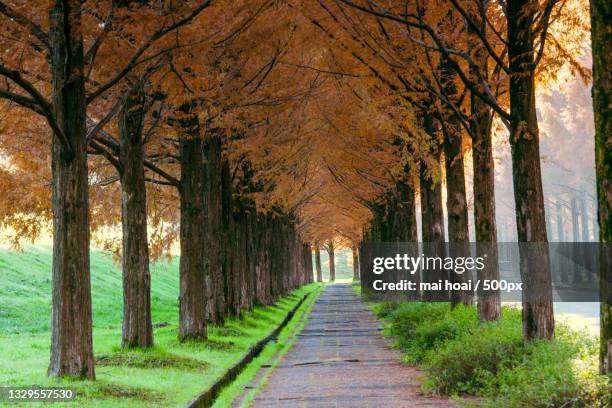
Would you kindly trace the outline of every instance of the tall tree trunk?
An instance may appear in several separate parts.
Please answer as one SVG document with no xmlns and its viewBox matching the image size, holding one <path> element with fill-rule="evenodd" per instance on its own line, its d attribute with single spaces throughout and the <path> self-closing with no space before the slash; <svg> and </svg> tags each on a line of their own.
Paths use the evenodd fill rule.
<svg viewBox="0 0 612 408">
<path fill-rule="evenodd" d="M 322 274 L 321 259 L 320 252 L 320 244 L 317 240 L 317 242 L 315 242 L 315 262 L 316 270 L 317 282 L 321 282 L 323 281 Z"/>
<path fill-rule="evenodd" d="M 577 200 L 575 196 L 573 196 L 570 201 L 572 221 L 572 242 L 576 243 L 580 242 L 579 219 L 579 212 L 578 207 Z M 580 246 L 575 244 L 571 246 L 571 259 L 582 259 L 583 257 Z M 573 283 L 576 284 L 582 282 L 582 274 L 578 268 L 572 270 Z"/>
<path fill-rule="evenodd" d="M 612 72 L 610 68 L 610 62 L 612 58 L 612 45 L 609 39 L 610 25 L 612 18 L 612 5 L 609 1 L 601 0 L 591 0 L 591 13 L 593 68 L 594 75 L 592 92 L 595 123 L 595 147 L 599 227 L 600 255 L 599 269 L 600 273 L 601 309 L 600 317 L 601 323 L 600 369 L 602 373 L 612 374 L 612 290 L 610 286 L 612 270 L 612 257 L 610 246 L 612 239 L 612 93 Z"/>
<path fill-rule="evenodd" d="M 471 95 L 471 116 L 470 127 L 472 135 L 474 208 L 475 233 L 477 244 L 477 257 L 487 257 L 484 268 L 478 272 L 477 278 L 481 280 L 499 280 L 499 274 L 495 199 L 494 164 L 492 150 L 492 117 L 490 108 L 476 96 Z M 479 285 L 478 298 L 478 315 L 481 320 L 489 321 L 499 319 L 501 315 L 501 298 L 499 290 L 495 291 L 483 291 Z"/>
<path fill-rule="evenodd" d="M 477 272 L 477 279 L 482 280 L 499 280 L 498 249 L 498 241 L 496 221 L 494 167 L 492 148 L 492 115 L 491 108 L 483 101 L 475 95 L 470 92 L 470 116 L 469 123 L 472 140 L 474 212 L 474 219 L 477 257 L 487 257 L 484 268 Z M 488 55 L 474 28 L 467 24 L 469 47 L 472 53 L 472 58 L 477 64 L 469 67 L 471 77 L 476 78 L 480 75 L 487 77 L 489 70 L 487 65 Z M 501 298 L 499 290 L 495 291 L 483 291 L 479 285 L 477 306 L 479 319 L 487 321 L 496 320 L 501 317 Z M 473 20 L 477 22 L 482 31 L 485 27 L 485 23 L 479 15 L 472 15 Z M 486 9 L 490 0 L 483 0 L 483 5 Z"/>
<path fill-rule="evenodd" d="M 563 208 L 562 200 L 558 198 L 555 203 L 556 220 L 557 228 L 557 241 L 561 244 L 558 244 L 559 247 L 565 244 Z M 558 256 L 555 259 L 555 269 L 561 282 L 565 283 L 569 282 L 568 269 L 568 261 L 566 257 Z"/>
<path fill-rule="evenodd" d="M 226 307 L 225 312 L 225 316 L 239 316 L 239 275 L 236 256 L 237 248 L 236 226 L 234 221 L 232 181 L 231 171 L 227 160 L 223 159 L 222 170 L 221 168 L 222 225 L 221 234 L 219 238 L 221 243 L 223 258 L 222 262 L 223 268 L 225 303 Z"/>
<path fill-rule="evenodd" d="M 235 288 L 237 308 L 239 315 L 242 310 L 249 310 L 248 287 L 248 274 L 247 251 L 247 239 L 246 216 L 246 211 L 245 204 L 241 198 L 235 199 L 237 207 L 234 212 L 234 218 L 235 242 L 234 246 L 235 250 L 234 259 L 235 264 L 234 268 L 236 277 Z"/>
<path fill-rule="evenodd" d="M 352 254 L 353 270 L 353 280 L 357 282 L 360 278 L 359 256 L 359 255 L 357 246 L 353 246 L 351 249 Z"/>
<path fill-rule="evenodd" d="M 572 225 L 572 242 L 581 242 L 580 236 L 579 223 L 579 214 L 578 205 L 576 197 L 572 197 L 570 203 L 571 207 Z"/>
<path fill-rule="evenodd" d="M 270 291 L 270 284 L 271 280 L 270 275 L 270 260 L 268 250 L 271 246 L 269 229 L 270 227 L 270 218 L 269 214 L 258 214 L 257 231 L 257 245 L 256 249 L 257 253 L 257 263 L 255 271 L 256 275 L 256 288 L 255 292 L 256 300 L 262 304 L 267 305 L 272 303 Z"/>
<path fill-rule="evenodd" d="M 586 203 L 584 197 L 581 197 L 579 203 L 580 218 L 581 230 L 581 236 L 582 234 L 581 242 L 589 242 L 590 240 L 588 222 L 588 213 L 586 207 Z"/>
<path fill-rule="evenodd" d="M 180 244 L 181 248 L 180 265 L 180 291 L 179 300 L 180 304 L 179 335 L 179 340 L 201 340 L 207 337 L 206 323 L 205 274 L 205 259 L 202 251 L 205 246 L 205 219 L 202 190 L 203 182 L 203 146 L 197 117 L 188 108 L 182 113 L 188 117 L 180 119 L 181 127 L 180 155 L 181 175 L 181 186 L 179 191 L 181 216 L 180 221 Z"/>
<path fill-rule="evenodd" d="M 563 209 L 562 204 L 560 199 L 557 199 L 555 205 L 557 217 L 556 216 L 557 228 L 557 241 L 560 242 L 564 242 L 564 234 L 563 213 Z"/>
<path fill-rule="evenodd" d="M 302 243 L 303 248 L 302 255 L 304 267 L 305 271 L 304 270 L 303 284 L 308 284 L 314 281 L 313 277 L 314 273 L 311 244 L 307 243 Z"/>
<path fill-rule="evenodd" d="M 119 152 L 120 169 L 123 246 L 122 258 L 123 278 L 123 311 L 122 344 L 124 348 L 153 346 L 153 335 L 151 315 L 149 256 L 147 229 L 146 193 L 144 171 L 144 148 L 142 136 L 144 117 L 144 96 L 141 89 L 137 88 L 128 95 L 119 116 L 120 147 Z"/>
<path fill-rule="evenodd" d="M 51 3 L 50 14 L 50 32 L 53 98 L 53 109 L 58 125 L 71 147 L 63 146 L 57 133 L 52 136 L 52 208 L 53 212 L 52 325 L 51 354 L 48 374 L 56 376 L 68 375 L 91 379 L 95 378 L 92 337 L 92 316 L 89 249 L 88 179 L 86 133 L 86 105 L 84 79 L 83 43 L 81 21 L 81 4 L 77 1 L 56 1 Z"/>
<path fill-rule="evenodd" d="M 517 228 L 520 250 L 521 278 L 523 282 L 523 335 L 526 340 L 539 338 L 550 339 L 554 334 L 551 270 L 547 242 L 540 162 L 539 133 L 536 111 L 534 72 L 534 36 L 532 29 L 535 11 L 534 0 L 507 0 L 508 57 L 511 75 L 509 92 L 510 104 L 510 136 Z"/>
<path fill-rule="evenodd" d="M 462 147 L 462 138 L 456 116 L 449 112 L 449 116 L 444 127 L 444 140 L 447 198 L 446 206 L 447 210 L 449 239 L 449 255 L 454 258 L 464 258 L 470 256 L 467 200 L 466 196 L 464 166 Z M 451 306 L 455 306 L 461 303 L 467 306 L 473 304 L 473 291 L 453 290 L 451 294 Z M 471 271 L 467 270 L 461 274 L 451 271 L 450 276 L 452 282 L 461 283 L 466 283 L 471 280 Z"/>
<path fill-rule="evenodd" d="M 245 290 L 246 300 L 243 302 L 247 310 L 252 310 L 255 302 L 255 295 L 256 275 L 255 270 L 257 257 L 256 248 L 256 219 L 257 221 L 256 207 L 252 201 L 247 201 L 245 204 L 245 243 L 246 251 L 245 258 L 246 262 L 245 269 Z"/>
<path fill-rule="evenodd" d="M 397 187 L 399 191 L 400 207 L 398 210 L 405 214 L 405 225 L 403 226 L 404 232 L 401 239 L 405 242 L 418 243 L 418 238 L 416 216 L 415 190 L 407 178 L 405 179 L 400 182 Z M 406 165 L 404 172 L 406 178 L 409 172 L 409 169 Z"/>
<path fill-rule="evenodd" d="M 330 280 L 331 282 L 335 281 L 336 277 L 335 272 L 335 250 L 334 245 L 332 241 L 329 241 L 326 247 L 328 253 L 329 259 L 329 268 Z"/>
<path fill-rule="evenodd" d="M 208 268 L 208 275 L 207 280 L 210 284 L 208 291 L 210 300 L 207 305 L 208 315 L 211 322 L 218 324 L 223 323 L 225 307 L 223 276 L 223 250 L 221 237 L 223 233 L 222 216 L 222 193 L 221 189 L 222 147 L 220 136 L 214 131 L 210 131 L 205 144 L 206 167 L 208 172 L 206 177 L 207 183 L 207 237 L 208 251 L 206 252 Z"/>
<path fill-rule="evenodd" d="M 587 272 L 585 274 L 586 280 L 588 283 L 592 283 L 594 278 L 593 274 L 589 272 L 593 270 L 593 264 L 594 256 L 592 256 L 592 252 L 590 250 L 591 246 L 585 245 L 590 241 L 588 219 L 588 214 L 585 200 L 583 196 L 579 198 L 579 211 L 580 215 L 581 235 L 581 241 L 584 245 L 580 245 L 581 254 L 584 259 L 584 266 Z"/>
<path fill-rule="evenodd" d="M 549 205 L 545 205 L 546 223 L 546 231 L 549 242 L 552 241 L 552 207 L 548 204 Z"/>
<path fill-rule="evenodd" d="M 434 182 L 429 174 L 426 174 L 426 170 L 423 166 L 421 169 L 420 184 L 422 224 L 422 238 L 424 247 L 425 255 L 432 257 L 445 257 L 443 201 L 442 200 L 442 187 L 440 181 Z M 440 162 L 440 147 L 435 134 L 432 118 L 427 113 L 424 117 L 424 127 L 427 132 L 432 138 L 432 146 L 431 153 L 433 156 L 433 161 L 438 167 Z M 444 269 L 439 270 L 431 270 L 423 271 L 423 282 L 436 282 L 448 279 L 448 275 Z M 423 293 L 424 300 L 449 301 L 449 296 L 448 291 L 435 291 L 431 290 Z"/>
</svg>

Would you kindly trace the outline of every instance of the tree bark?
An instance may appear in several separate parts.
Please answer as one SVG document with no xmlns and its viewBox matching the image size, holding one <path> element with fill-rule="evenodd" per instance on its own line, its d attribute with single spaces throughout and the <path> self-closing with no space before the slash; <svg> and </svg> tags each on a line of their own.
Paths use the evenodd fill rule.
<svg viewBox="0 0 612 408">
<path fill-rule="evenodd" d="M 499 280 L 499 275 L 495 197 L 495 185 L 494 178 L 495 174 L 492 150 L 492 117 L 490 108 L 475 95 L 471 95 L 471 116 L 470 127 L 472 135 L 473 170 L 474 212 L 475 233 L 477 244 L 477 257 L 487 257 L 484 268 L 478 272 L 478 280 Z M 489 321 L 501 319 L 501 297 L 499 291 L 483 291 L 480 285 L 478 292 L 478 315 L 480 320 Z"/>
<path fill-rule="evenodd" d="M 359 249 L 355 246 L 351 248 L 352 253 L 353 269 L 353 280 L 357 282 L 360 278 L 359 256 L 358 250 Z"/>
<path fill-rule="evenodd" d="M 245 258 L 246 262 L 245 269 L 245 294 L 246 298 L 243 302 L 245 309 L 252 310 L 254 305 L 255 298 L 256 275 L 255 270 L 257 257 L 256 248 L 256 223 L 257 217 L 255 204 L 251 201 L 245 202 L 245 241 L 246 251 Z"/>
<path fill-rule="evenodd" d="M 420 184 L 422 225 L 422 237 L 425 255 L 432 257 L 445 257 L 444 229 L 444 221 L 441 182 L 434 182 L 430 175 L 426 174 L 424 166 L 421 169 Z M 431 153 L 437 166 L 439 166 L 440 160 L 440 147 L 436 137 L 431 117 L 425 113 L 423 122 L 425 130 L 432 137 L 432 144 Z M 448 278 L 448 274 L 443 270 L 429 270 L 423 272 L 423 282 L 437 282 L 441 279 L 444 280 Z M 449 301 L 449 295 L 447 291 L 439 290 L 441 291 L 424 291 L 423 296 L 424 300 L 435 301 Z"/>
<path fill-rule="evenodd" d="M 63 146 L 58 135 L 54 133 L 52 140 L 52 209 L 53 213 L 52 324 L 51 354 L 48 374 L 54 376 L 74 376 L 91 379 L 95 378 L 92 338 L 92 316 L 89 249 L 88 177 L 86 135 L 86 105 L 84 79 L 83 43 L 81 21 L 81 4 L 77 1 L 54 1 L 49 8 L 53 99 L 52 104 L 57 123 L 70 144 L 70 150 Z"/>
<path fill-rule="evenodd" d="M 179 270 L 180 276 L 180 298 L 179 337 L 180 341 L 191 340 L 202 340 L 207 338 L 206 319 L 206 312 L 205 259 L 202 251 L 205 246 L 205 219 L 202 190 L 203 182 L 203 148 L 197 116 L 186 109 L 182 114 L 188 116 L 180 120 L 181 126 L 180 156 L 181 176 L 181 185 L 179 193 L 181 214 L 180 225 L 180 239 L 181 253 Z"/>
<path fill-rule="evenodd" d="M 321 259 L 320 252 L 320 246 L 319 241 L 315 242 L 315 262 L 316 270 L 317 282 L 321 282 L 323 281 L 322 274 Z"/>
<path fill-rule="evenodd" d="M 238 239 L 236 235 L 236 227 L 234 219 L 232 179 L 229 162 L 223 158 L 221 172 L 221 183 L 222 225 L 221 234 L 218 238 L 220 241 L 222 249 L 222 268 L 224 280 L 225 310 L 225 316 L 238 316 L 240 311 L 239 286 L 239 275 L 237 254 L 238 246 L 237 247 Z"/>
<path fill-rule="evenodd" d="M 581 197 L 579 203 L 580 218 L 581 228 L 581 242 L 589 242 L 590 240 L 588 222 L 588 213 L 586 207 L 586 203 L 584 197 Z"/>
<path fill-rule="evenodd" d="M 544 205 L 541 176 L 539 142 L 539 133 L 536 110 L 534 74 L 535 68 L 534 36 L 532 28 L 536 8 L 531 0 L 507 0 L 508 53 L 510 73 L 510 139 L 513 170 L 513 180 L 518 238 L 520 248 L 521 278 L 523 282 L 523 334 L 525 339 L 529 340 L 538 338 L 549 339 L 554 335 L 551 270 L 547 242 Z"/>
<path fill-rule="evenodd" d="M 600 354 L 600 372 L 612 374 L 612 290 L 610 286 L 612 270 L 612 255 L 610 249 L 610 242 L 612 242 L 612 96 L 612 72 L 610 68 L 610 61 L 612 57 L 612 45 L 609 39 L 610 25 L 612 18 L 612 5 L 609 1 L 601 0 L 591 0 L 591 12 L 593 71 L 594 76 L 592 92 L 595 123 L 595 146 L 598 210 L 600 252 L 599 269 L 600 273 L 601 331 Z"/>
<path fill-rule="evenodd" d="M 477 278 L 481 280 L 499 280 L 499 275 L 496 216 L 495 200 L 494 165 L 492 150 L 492 112 L 490 107 L 476 95 L 470 92 L 470 115 L 469 124 L 472 141 L 473 171 L 474 217 L 477 257 L 487 257 L 484 268 L 477 273 Z M 479 285 L 477 306 L 479 319 L 486 321 L 498 320 L 501 316 L 501 297 L 499 291 L 484 291 Z M 468 25 L 467 29 L 469 46 L 472 51 L 472 59 L 479 65 L 469 65 L 470 76 L 475 79 L 479 74 L 488 77 L 487 53 L 474 28 Z M 485 23 L 480 16 L 475 15 L 471 16 L 479 25 L 480 29 L 484 31 Z M 488 6 L 489 0 L 483 0 L 483 8 Z"/>
<path fill-rule="evenodd" d="M 447 198 L 446 204 L 448 221 L 449 243 L 449 255 L 454 258 L 464 258 L 470 256 L 467 200 L 466 196 L 464 166 L 462 147 L 462 138 L 455 114 L 449 113 L 449 116 L 443 128 L 444 140 Z M 453 290 L 450 297 L 452 307 L 461 303 L 467 306 L 473 304 L 473 291 Z M 471 280 L 471 271 L 466 271 L 461 274 L 451 271 L 451 282 L 466 283 Z"/>
<path fill-rule="evenodd" d="M 123 245 L 122 259 L 123 277 L 123 308 L 122 347 L 126 348 L 139 347 L 143 348 L 153 346 L 153 333 L 151 316 L 149 256 L 147 230 L 147 216 L 144 168 L 144 149 L 142 133 L 145 112 L 144 103 L 144 96 L 140 88 L 136 88 L 128 95 L 119 116 L 120 147 L 119 152 L 120 171 Z"/>
<path fill-rule="evenodd" d="M 580 242 L 579 219 L 579 212 L 578 207 L 577 200 L 575 196 L 573 196 L 570 201 L 572 221 L 572 242 L 576 243 Z M 577 245 L 571 245 L 571 259 L 582 259 L 583 255 L 581 252 L 581 248 Z M 572 270 L 573 283 L 577 284 L 582 282 L 582 274 L 578 268 Z"/>
<path fill-rule="evenodd" d="M 563 213 L 563 208 L 560 199 L 557 199 L 555 206 L 557 215 L 556 219 L 557 225 L 557 241 L 560 242 L 564 242 L 564 234 Z"/>
<path fill-rule="evenodd" d="M 405 215 L 405 223 L 403 227 L 405 231 L 402 239 L 404 242 L 417 243 L 418 239 L 416 216 L 416 212 L 415 191 L 413 187 L 407 179 L 403 179 L 397 187 L 399 191 L 400 205 L 399 211 Z M 406 177 L 409 172 L 409 168 L 405 166 L 404 173 Z"/>
<path fill-rule="evenodd" d="M 329 258 L 329 266 L 330 280 L 331 282 L 335 281 L 336 277 L 335 272 L 335 250 L 333 242 L 329 241 L 327 245 L 327 250 Z"/>
<path fill-rule="evenodd" d="M 225 310 L 223 270 L 223 250 L 221 237 L 223 232 L 222 217 L 222 194 L 221 190 L 222 144 L 220 137 L 216 132 L 210 131 L 205 143 L 205 150 L 207 174 L 207 217 L 206 222 L 208 251 L 206 252 L 208 268 L 208 275 L 207 280 L 210 284 L 208 291 L 210 300 L 207 305 L 208 315 L 211 322 L 222 325 Z"/>
</svg>

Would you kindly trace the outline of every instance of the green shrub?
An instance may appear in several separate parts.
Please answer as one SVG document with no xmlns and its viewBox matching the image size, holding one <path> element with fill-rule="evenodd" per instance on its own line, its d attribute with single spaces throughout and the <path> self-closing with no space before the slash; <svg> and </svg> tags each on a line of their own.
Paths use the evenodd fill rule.
<svg viewBox="0 0 612 408">
<path fill-rule="evenodd" d="M 458 394 L 462 393 L 477 394 L 501 369 L 513 367 L 524 350 L 520 326 L 517 327 L 516 322 L 509 319 L 496 322 L 483 322 L 458 336 L 443 343 L 437 348 L 428 352 L 424 359 L 424 367 L 428 374 L 427 385 L 436 391 L 447 394 Z"/>
<path fill-rule="evenodd" d="M 475 309 L 461 306 L 449 311 L 448 306 L 444 314 L 441 314 L 439 319 L 416 327 L 413 333 L 413 337 L 408 349 L 407 354 L 413 363 L 421 363 L 431 350 L 437 350 L 445 343 L 461 336 L 468 335 L 474 331 L 478 325 L 478 321 Z"/>
<path fill-rule="evenodd" d="M 570 331 L 562 326 L 557 328 L 557 337 L 551 341 L 533 341 L 526 345 L 524 354 L 519 362 L 513 367 L 504 367 L 483 386 L 483 395 L 488 397 L 483 405 L 491 407 L 598 407 L 602 408 L 612 406 L 612 391 L 609 380 L 597 373 L 597 346 L 594 340 Z"/>
<path fill-rule="evenodd" d="M 377 317 L 384 319 L 388 318 L 391 313 L 395 310 L 396 310 L 399 305 L 399 303 L 395 302 L 380 302 L 382 303 L 377 303 L 373 305 L 373 310 Z"/>
<path fill-rule="evenodd" d="M 435 321 L 441 319 L 451 311 L 447 303 L 408 302 L 401 304 L 394 309 L 388 316 L 391 322 L 390 330 L 392 335 L 406 336 L 410 335 L 416 328 L 426 322 Z"/>
<path fill-rule="evenodd" d="M 394 337 L 396 346 L 403 351 L 408 362 L 421 365 L 427 374 L 424 386 L 434 392 L 452 395 L 470 394 L 482 397 L 476 400 L 462 401 L 464 405 L 491 407 L 612 407 L 612 391 L 610 379 L 597 373 L 597 343 L 585 334 L 571 331 L 564 326 L 557 324 L 556 337 L 551 341 L 533 341 L 526 344 L 522 339 L 521 310 L 506 307 L 502 308 L 502 319 L 494 322 L 478 322 L 475 307 L 458 307 L 452 310 L 447 303 L 430 303 L 406 302 L 380 304 L 375 307 L 376 314 L 388 320 L 386 333 Z"/>
<path fill-rule="evenodd" d="M 465 333 L 471 332 L 477 325 L 478 321 L 475 309 L 461 306 L 451 310 L 447 303 L 432 303 L 408 302 L 398 306 L 387 314 L 391 322 L 387 332 L 396 338 L 395 346 L 406 353 L 406 361 L 413 364 L 420 363 L 429 351 L 437 348 L 443 343 Z"/>
</svg>

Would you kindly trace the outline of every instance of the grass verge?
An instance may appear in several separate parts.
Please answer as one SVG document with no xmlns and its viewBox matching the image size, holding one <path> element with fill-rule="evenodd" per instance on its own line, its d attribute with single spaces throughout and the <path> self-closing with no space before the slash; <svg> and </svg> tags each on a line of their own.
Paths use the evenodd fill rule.
<svg viewBox="0 0 612 408">
<path fill-rule="evenodd" d="M 224 327 L 210 327 L 208 341 L 201 343 L 181 343 L 177 340 L 178 308 L 178 260 L 152 265 L 152 313 L 156 346 L 146 350 L 121 350 L 122 282 L 121 273 L 110 256 L 99 252 L 92 252 L 91 265 L 93 306 L 94 350 L 97 362 L 95 381 L 47 378 L 46 371 L 49 360 L 51 293 L 51 256 L 48 248 L 29 248 L 24 254 L 0 250 L 0 386 L 23 387 L 57 387 L 62 386 L 74 388 L 77 395 L 76 403 L 54 403 L 54 407 L 70 406 L 107 407 L 182 407 L 212 384 L 252 346 L 272 331 L 299 300 L 318 285 L 314 284 L 295 291 L 272 306 L 256 306 L 253 311 L 244 313 L 241 318 L 229 319 Z"/>
<path fill-rule="evenodd" d="M 420 366 L 427 375 L 423 386 L 432 392 L 454 396 L 465 395 L 475 395 L 482 398 L 466 400 L 455 399 L 462 405 L 484 407 L 565 407 L 612 407 L 612 389 L 610 378 L 597 374 L 597 343 L 594 339 L 557 323 L 556 336 L 552 341 L 536 341 L 525 343 L 522 338 L 521 311 L 515 308 L 503 307 L 502 320 L 494 322 L 479 322 L 475 307 L 458 307 L 451 310 L 448 303 L 405 302 L 401 303 L 380 303 L 373 306 L 377 315 L 387 321 L 385 333 L 394 338 L 395 346 L 403 351 L 406 362 Z"/>
</svg>

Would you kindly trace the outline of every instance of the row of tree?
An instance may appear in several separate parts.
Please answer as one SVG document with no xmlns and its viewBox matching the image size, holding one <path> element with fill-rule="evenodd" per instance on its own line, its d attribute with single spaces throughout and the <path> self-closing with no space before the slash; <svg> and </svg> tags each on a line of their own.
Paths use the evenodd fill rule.
<svg viewBox="0 0 612 408">
<path fill-rule="evenodd" d="M 542 186 L 536 90 L 555 80 L 561 66 L 568 64 L 587 80 L 591 72 L 579 62 L 584 36 L 590 28 L 586 18 L 589 14 L 587 2 L 515 0 L 500 2 L 481 0 L 466 2 L 440 0 L 399 5 L 388 2 L 340 0 L 336 2 L 320 2 L 308 15 L 323 37 L 333 40 L 336 46 L 331 68 L 347 77 L 368 72 L 377 82 L 368 88 L 369 96 L 385 93 L 393 96 L 379 105 L 397 123 L 396 134 L 386 140 L 395 148 L 386 151 L 398 165 L 394 174 L 384 175 L 376 167 L 379 163 L 359 168 L 353 162 L 340 172 L 337 165 L 325 163 L 338 183 L 356 191 L 353 198 L 370 211 L 365 231 L 355 236 L 366 241 L 416 241 L 415 202 L 420 202 L 422 217 L 422 235 L 435 255 L 444 250 L 444 204 L 447 211 L 449 241 L 457 256 L 466 251 L 468 239 L 468 202 L 465 189 L 464 154 L 469 150 L 473 159 L 474 217 L 478 256 L 486 254 L 490 261 L 479 277 L 483 279 L 498 279 L 493 142 L 493 128 L 500 125 L 507 128 L 512 160 L 512 177 L 518 241 L 538 246 L 548 241 L 545 205 Z M 552 338 L 554 334 L 551 264 L 548 251 L 541 251 L 536 260 L 528 246 L 521 246 L 520 271 L 524 282 L 523 331 L 525 339 Z M 601 106 L 610 89 L 609 68 L 595 63 L 594 107 L 596 111 L 597 165 L 600 228 L 609 225 L 609 167 L 610 149 L 606 126 L 609 107 Z M 609 266 L 606 231 L 601 231 L 601 269 L 602 297 L 602 371 L 609 371 L 610 294 L 606 286 Z M 603 15 L 608 15 L 608 8 L 592 1 L 594 61 L 609 53 L 599 31 L 604 29 Z M 499 294 L 492 294 L 478 298 L 479 317 L 484 320 L 499 319 L 501 311 Z M 364 181 L 377 187 L 367 197 L 355 187 Z M 472 294 L 466 293 L 451 301 L 455 304 L 473 302 Z M 405 121 L 405 112 L 395 108 L 408 106 L 412 113 L 410 120 Z M 442 201 L 442 179 L 447 189 L 447 203 Z M 348 70 L 356 65 L 363 70 Z"/>
<path fill-rule="evenodd" d="M 49 375 L 95 378 L 92 338 L 92 311 L 89 256 L 91 231 L 120 222 L 122 232 L 119 248 L 123 270 L 123 347 L 148 347 L 153 345 L 149 262 L 161 252 L 167 253 L 177 239 L 180 243 L 179 339 L 205 340 L 207 323 L 219 324 L 258 303 L 270 304 L 290 291 L 313 280 L 310 247 L 299 232 L 294 210 L 270 202 L 266 209 L 254 201 L 254 194 L 265 188 L 255 180 L 248 159 L 230 156 L 228 143 L 254 122 L 233 116 L 232 105 L 218 94 L 240 86 L 246 96 L 240 101 L 257 107 L 273 104 L 286 95 L 256 92 L 268 74 L 258 66 L 240 66 L 244 46 L 257 41 L 258 28 L 240 44 L 236 40 L 242 29 L 262 12 L 273 12 L 270 2 L 262 2 L 254 13 L 249 2 L 228 4 L 209 0 L 161 3 L 113 0 L 102 2 L 62 1 L 37 4 L 0 1 L 3 34 L 0 47 L 8 51 L 0 58 L 1 94 L 12 117 L 3 124 L 3 151 L 11 165 L 3 171 L 10 188 L 24 193 L 16 201 L 3 201 L 3 225 L 13 228 L 21 238 L 35 238 L 48 220 L 52 220 L 53 254 L 52 342 Z M 266 54 L 255 47 L 244 59 L 259 55 L 262 59 L 278 57 L 278 47 Z M 40 180 L 32 177 L 33 169 L 41 169 Z"/>
<path fill-rule="evenodd" d="M 356 247 L 365 240 L 416 241 L 415 205 L 420 202 L 423 240 L 435 254 L 443 252 L 445 228 L 456 256 L 467 250 L 469 232 L 464 156 L 471 153 L 475 235 L 479 254 L 490 258 L 480 278 L 497 279 L 494 138 L 506 128 L 511 151 L 518 242 L 547 243 L 546 215 L 541 176 L 536 91 L 558 80 L 559 68 L 568 66 L 587 81 L 592 73 L 583 63 L 584 37 L 590 30 L 586 0 L 440 0 L 403 3 L 369 0 L 270 0 L 151 2 L 107 0 L 98 2 L 60 1 L 35 6 L 16 1 L 0 1 L 0 15 L 7 31 L 0 45 L 10 52 L 0 56 L 1 95 L 12 115 L 2 124 L 2 149 L 11 160 L 3 172 L 8 181 L 25 192 L 2 201 L 2 220 L 22 237 L 35 237 L 52 218 L 54 243 L 54 302 L 51 374 L 93 376 L 89 274 L 89 234 L 122 222 L 121 254 L 138 321 L 147 321 L 148 259 L 168 252 L 174 242 L 181 241 L 181 338 L 202 338 L 207 321 L 217 322 L 258 300 L 267 301 L 308 279 L 310 260 L 303 242 L 315 243 L 315 256 L 323 242 L 333 260 L 334 247 Z M 600 242 L 609 242 L 610 220 L 609 72 L 605 34 L 610 21 L 607 5 L 593 0 L 592 19 Z M 525 340 L 554 336 L 551 269 L 547 252 L 537 260 L 521 251 L 521 275 L 528 284 L 522 313 Z M 609 371 L 610 299 L 602 305 L 602 367 Z M 483 321 L 500 318 L 500 297 L 480 295 L 477 308 Z M 474 295 L 465 292 L 452 302 L 470 304 Z M 47 153 L 49 128 L 53 131 L 51 159 Z M 442 182 L 446 183 L 447 202 L 443 203 Z M 147 339 L 146 331 L 129 338 Z"/>
</svg>

